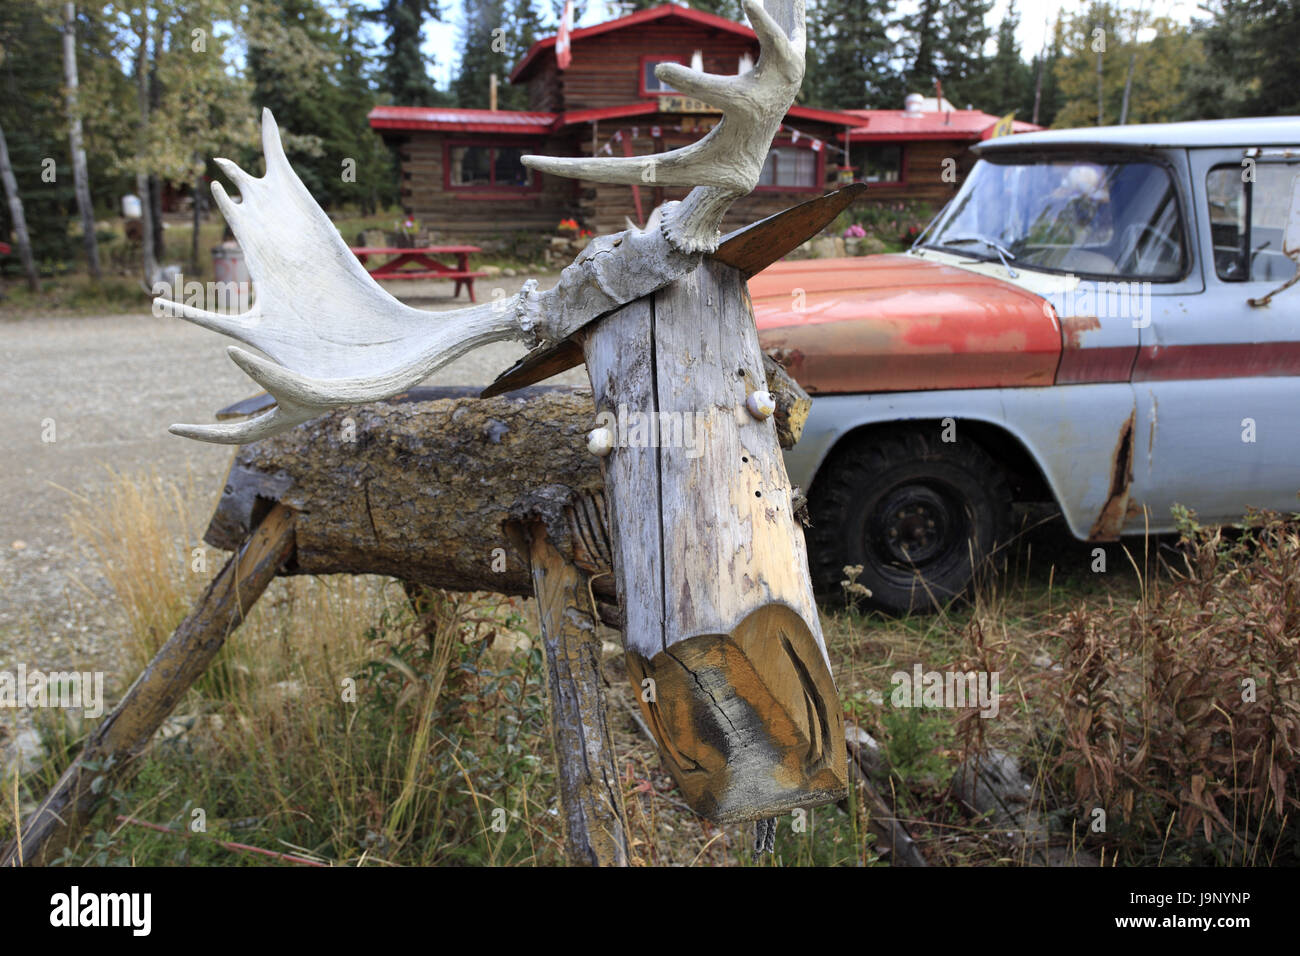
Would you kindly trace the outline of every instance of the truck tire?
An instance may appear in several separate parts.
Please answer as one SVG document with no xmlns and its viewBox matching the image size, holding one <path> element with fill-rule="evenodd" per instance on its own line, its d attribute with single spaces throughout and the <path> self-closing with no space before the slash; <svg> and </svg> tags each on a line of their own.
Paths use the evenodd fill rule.
<svg viewBox="0 0 1300 956">
<path fill-rule="evenodd" d="M 865 604 L 892 614 L 932 611 L 965 592 L 978 565 L 1005 541 L 1010 524 L 1011 495 L 1003 471 L 981 447 L 968 440 L 945 443 L 916 429 L 892 428 L 877 432 L 833 455 L 817 478 L 808 504 L 812 525 L 808 532 L 811 570 L 816 587 L 825 595 L 843 594 L 844 567 L 862 565 L 857 582 L 873 592 Z"/>
</svg>

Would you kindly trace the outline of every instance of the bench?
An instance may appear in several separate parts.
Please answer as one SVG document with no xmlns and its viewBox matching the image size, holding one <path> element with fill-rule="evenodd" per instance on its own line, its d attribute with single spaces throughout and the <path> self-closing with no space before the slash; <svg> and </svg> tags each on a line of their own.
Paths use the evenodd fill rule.
<svg viewBox="0 0 1300 956">
<path fill-rule="evenodd" d="M 363 265 L 373 256 L 383 256 L 388 260 L 367 272 L 377 280 L 434 280 L 451 281 L 455 283 L 454 296 L 458 297 L 462 288 L 466 288 L 471 302 L 476 302 L 473 280 L 487 276 L 486 272 L 470 270 L 469 256 L 482 250 L 475 246 L 433 246 L 413 248 L 367 247 L 352 247 L 352 251 Z M 442 255 L 456 256 L 456 265 L 451 267 L 434 257 Z"/>
</svg>

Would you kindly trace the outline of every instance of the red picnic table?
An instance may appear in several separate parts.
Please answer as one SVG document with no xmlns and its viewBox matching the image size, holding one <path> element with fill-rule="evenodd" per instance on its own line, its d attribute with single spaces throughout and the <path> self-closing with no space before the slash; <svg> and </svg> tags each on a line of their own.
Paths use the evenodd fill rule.
<svg viewBox="0 0 1300 956">
<path fill-rule="evenodd" d="M 474 279 L 486 276 L 485 272 L 470 271 L 469 255 L 482 252 L 480 247 L 465 245 L 407 248 L 369 247 L 351 247 L 352 251 L 364 266 L 371 255 L 389 257 L 386 261 L 372 269 L 368 269 L 370 275 L 377 280 L 438 279 L 455 281 L 454 295 L 459 296 L 462 286 L 467 288 L 471 302 L 475 302 Z M 456 256 L 456 267 L 451 267 L 434 256 Z"/>
</svg>

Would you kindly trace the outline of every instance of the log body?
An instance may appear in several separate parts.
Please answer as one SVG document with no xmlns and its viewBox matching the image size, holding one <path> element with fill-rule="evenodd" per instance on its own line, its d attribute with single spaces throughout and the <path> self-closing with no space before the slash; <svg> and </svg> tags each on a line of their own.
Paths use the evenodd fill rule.
<svg viewBox="0 0 1300 956">
<path fill-rule="evenodd" d="M 614 601 L 606 539 L 602 473 L 598 459 L 587 452 L 585 433 L 592 425 L 594 411 L 590 389 L 538 387 L 487 400 L 474 399 L 477 389 L 417 388 L 402 399 L 339 411 L 238 450 L 204 540 L 214 547 L 237 551 L 270 504 L 283 501 L 297 512 L 297 552 L 287 574 L 389 574 L 432 587 L 527 596 L 533 593 L 527 550 L 517 548 L 503 529 L 511 522 L 542 518 L 553 545 L 592 577 L 597 597 Z M 772 360 L 765 359 L 768 387 L 779 405 L 774 420 L 787 448 L 796 442 L 812 401 Z M 263 412 L 271 400 L 263 396 L 240 403 L 222 415 L 241 416 Z M 497 549 L 506 549 L 504 569 Z"/>
<path fill-rule="evenodd" d="M 589 335 L 584 346 L 599 420 L 617 422 L 616 446 L 603 464 L 615 577 L 626 620 L 624 639 L 631 674 L 646 718 L 692 809 L 720 823 L 759 818 L 841 798 L 847 779 L 842 711 L 833 682 L 809 577 L 805 545 L 772 419 L 758 420 L 745 408 L 748 394 L 765 387 L 764 367 L 744 279 L 736 269 L 709 261 L 682 280 L 605 318 Z M 638 415 L 653 413 L 645 448 L 646 424 Z"/>
</svg>

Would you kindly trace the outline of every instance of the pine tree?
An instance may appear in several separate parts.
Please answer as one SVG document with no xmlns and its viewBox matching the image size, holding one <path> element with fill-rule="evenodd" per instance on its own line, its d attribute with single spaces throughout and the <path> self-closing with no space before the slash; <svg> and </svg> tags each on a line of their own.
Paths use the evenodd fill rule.
<svg viewBox="0 0 1300 956">
<path fill-rule="evenodd" d="M 463 108 L 488 108 L 490 76 L 495 73 L 502 82 L 509 63 L 508 52 L 510 25 L 507 13 L 507 0 L 464 0 L 462 7 L 464 20 L 460 35 L 461 59 L 458 74 L 452 83 L 451 90 L 456 105 Z"/>
<path fill-rule="evenodd" d="M 1300 93 L 1296 90 L 1293 67 L 1300 44 L 1300 3 L 1295 0 L 1211 0 L 1201 6 L 1208 17 L 1193 24 L 1193 34 L 1204 57 L 1203 64 L 1194 66 L 1188 71 L 1183 115 L 1187 118 L 1217 118 L 1238 115 L 1279 115 L 1300 113 Z"/>
<path fill-rule="evenodd" d="M 917 10 L 899 21 L 906 31 L 904 43 L 907 91 L 932 95 L 936 79 L 942 83 L 945 96 L 960 108 L 978 86 L 978 80 L 987 70 L 986 47 L 992 33 L 986 22 L 994 0 L 922 0 Z"/>
<path fill-rule="evenodd" d="M 0 6 L 0 126 L 5 130 L 9 154 L 36 265 L 42 269 L 77 259 L 76 245 L 67 227 L 76 210 L 73 176 L 68 154 L 61 70 L 62 54 L 58 17 L 36 0 L 8 0 Z M 8 241 L 14 226 L 8 204 L 0 201 L 0 240 Z M 18 274 L 18 256 L 0 258 L 0 271 Z"/>
<path fill-rule="evenodd" d="M 976 108 L 998 115 L 1021 111 L 1021 118 L 1027 118 L 1022 112 L 1027 90 L 1032 99 L 1033 70 L 1022 58 L 1017 35 L 1020 18 L 1013 1 L 997 29 L 995 52 L 982 76 L 973 76 L 965 84 L 965 94 Z"/>
<path fill-rule="evenodd" d="M 741 22 L 746 19 L 740 4 L 739 0 L 690 0 L 689 4 L 692 8 Z M 647 2 L 647 6 L 655 6 L 656 2 Z"/>
<path fill-rule="evenodd" d="M 355 201 L 368 205 L 391 194 L 388 184 L 392 181 L 386 154 L 377 150 L 366 116 L 377 99 L 368 79 L 369 59 L 359 43 L 355 20 L 337 19 L 320 0 L 255 0 L 247 26 L 249 71 L 255 105 L 270 107 L 280 127 L 287 154 L 306 186 L 324 205 Z"/>
<path fill-rule="evenodd" d="M 432 105 L 444 100 L 429 75 L 430 60 L 421 50 L 423 25 L 428 20 L 441 21 L 441 12 L 436 0 L 384 0 L 379 8 L 362 12 L 361 16 L 380 25 L 386 32 L 380 77 L 382 89 L 395 105 L 412 106 Z"/>
<path fill-rule="evenodd" d="M 804 87 L 804 100 L 828 108 L 856 109 L 896 105 L 901 98 L 901 86 L 890 62 L 897 53 L 896 44 L 887 33 L 893 19 L 893 0 L 818 0 L 808 9 L 808 72 Z"/>
</svg>

